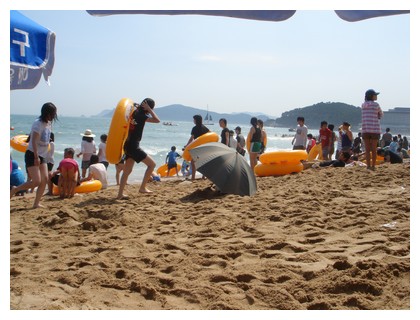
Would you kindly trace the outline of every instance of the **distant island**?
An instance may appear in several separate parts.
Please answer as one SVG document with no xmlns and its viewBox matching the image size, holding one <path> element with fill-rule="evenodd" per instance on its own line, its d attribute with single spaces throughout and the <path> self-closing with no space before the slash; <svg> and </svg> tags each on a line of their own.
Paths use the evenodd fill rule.
<svg viewBox="0 0 420 320">
<path fill-rule="evenodd" d="M 156 107 L 156 111 L 159 117 L 163 121 L 193 121 L 193 116 L 197 114 L 202 115 L 203 119 L 207 113 L 207 110 L 191 107 L 180 104 L 175 104 L 162 107 Z M 270 117 L 264 114 L 238 113 L 220 113 L 209 111 L 209 115 L 211 115 L 215 124 L 218 124 L 218 120 L 221 118 L 226 118 L 229 123 L 245 124 L 249 124 L 250 119 L 253 115 L 266 122 Z M 114 110 L 105 110 L 93 117 L 112 117 Z"/>
<path fill-rule="evenodd" d="M 297 124 L 296 120 L 299 115 L 305 118 L 305 124 L 312 129 L 319 128 L 321 121 L 324 120 L 335 125 L 336 129 L 344 121 L 349 122 L 353 127 L 355 132 L 358 130 L 361 122 L 361 108 L 341 102 L 321 102 L 312 105 L 283 112 L 280 117 L 276 118 L 264 114 L 238 113 L 225 113 L 209 112 L 216 124 L 220 118 L 226 118 L 229 123 L 244 124 L 249 125 L 250 118 L 254 116 L 264 121 L 264 125 L 270 127 L 275 127 L 294 128 Z M 175 104 L 156 108 L 159 118 L 163 121 L 192 121 L 192 117 L 196 114 L 201 114 L 204 118 L 208 111 L 201 109 L 187 106 L 180 104 Z M 390 125 L 396 127 L 402 127 L 409 130 L 410 121 L 409 120 L 409 108 L 396 108 L 386 112 L 382 122 L 382 126 Z M 105 110 L 93 117 L 112 117 L 114 110 Z M 398 115 L 398 121 L 395 123 L 396 115 Z"/>
<path fill-rule="evenodd" d="M 334 124 L 336 128 L 344 121 L 348 122 L 354 126 L 361 124 L 361 108 L 341 102 L 321 102 L 313 105 L 301 108 L 297 108 L 290 111 L 283 112 L 279 118 L 267 120 L 264 125 L 278 127 L 295 127 L 297 123 L 297 117 L 301 116 L 305 118 L 305 124 L 311 128 L 319 128 L 321 121 L 326 121 L 329 123 Z"/>
</svg>

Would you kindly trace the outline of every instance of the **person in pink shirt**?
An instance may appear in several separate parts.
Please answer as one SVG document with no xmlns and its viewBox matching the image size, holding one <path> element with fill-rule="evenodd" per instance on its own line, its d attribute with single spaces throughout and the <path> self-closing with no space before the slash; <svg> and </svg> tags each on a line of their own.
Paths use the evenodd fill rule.
<svg viewBox="0 0 420 320">
<path fill-rule="evenodd" d="M 308 143 L 306 149 L 307 153 L 309 153 L 312 148 L 316 145 L 316 141 L 313 137 L 313 135 L 309 133 L 308 135 L 307 133 L 307 137 Z"/>
<path fill-rule="evenodd" d="M 362 138 L 364 142 L 367 168 L 371 170 L 375 170 L 378 142 L 381 134 L 380 121 L 383 115 L 383 113 L 379 105 L 376 101 L 379 93 L 372 89 L 368 89 L 365 94 L 365 100 L 361 107 L 362 111 Z"/>
<path fill-rule="evenodd" d="M 74 196 L 75 190 L 76 185 L 80 183 L 80 173 L 78 164 L 76 160 L 74 160 L 74 154 L 75 152 L 73 148 L 66 148 L 64 151 L 64 159 L 60 161 L 59 165 L 56 171 L 51 175 L 54 177 L 59 174 L 58 181 L 58 186 L 60 198 L 70 198 Z M 52 178 L 53 182 L 55 180 Z"/>
</svg>

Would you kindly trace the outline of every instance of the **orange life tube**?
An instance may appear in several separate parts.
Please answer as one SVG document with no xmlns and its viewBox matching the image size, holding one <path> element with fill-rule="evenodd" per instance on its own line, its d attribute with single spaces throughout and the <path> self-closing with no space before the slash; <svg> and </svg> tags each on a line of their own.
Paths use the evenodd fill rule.
<svg viewBox="0 0 420 320">
<path fill-rule="evenodd" d="M 171 168 L 169 171 L 169 175 L 167 175 L 168 170 L 167 169 L 167 164 L 164 164 L 158 168 L 156 172 L 162 177 L 171 176 L 177 175 L 176 174 L 176 170 L 175 168 Z M 179 164 L 177 164 L 178 173 L 180 173 L 181 167 L 183 167 Z"/>
<path fill-rule="evenodd" d="M 102 183 L 98 180 L 88 180 L 90 181 L 85 181 L 80 184 L 80 185 L 75 187 L 75 193 L 86 193 L 93 192 L 101 190 L 102 186 Z M 59 195 L 59 191 L 58 186 L 57 187 L 54 183 L 53 186 L 53 195 Z"/>
<path fill-rule="evenodd" d="M 200 145 L 211 142 L 218 142 L 219 138 L 218 134 L 214 132 L 207 132 L 191 142 L 191 143 L 186 146 L 184 151 L 182 155 L 183 158 L 188 161 L 191 161 L 192 159 L 191 155 L 189 151 L 190 150 Z"/>
<path fill-rule="evenodd" d="M 308 156 L 307 152 L 304 150 L 279 150 L 277 151 L 272 151 L 264 153 L 259 157 L 259 161 L 264 164 L 270 164 L 286 162 L 291 163 L 299 163 L 303 160 L 307 160 Z"/>
<path fill-rule="evenodd" d="M 316 159 L 321 160 L 323 160 L 322 153 L 322 147 L 321 143 L 319 143 L 317 144 L 311 148 L 310 152 L 309 152 L 307 160 L 310 161 L 312 161 Z"/>
<path fill-rule="evenodd" d="M 282 163 L 278 163 L 268 164 L 261 163 L 257 164 L 254 168 L 254 174 L 261 177 L 266 176 L 278 176 L 301 172 L 304 168 L 303 164 L 301 163 L 293 163 L 286 162 Z"/>
<path fill-rule="evenodd" d="M 28 145 L 27 138 L 28 140 L 28 135 L 15 135 L 17 136 L 13 136 L 10 140 L 10 146 L 17 151 L 22 152 L 26 152 L 26 150 Z"/>
<path fill-rule="evenodd" d="M 106 154 L 106 158 L 108 162 L 112 164 L 116 164 L 120 162 L 123 155 L 123 149 L 125 141 L 128 135 L 129 123 L 131 115 L 134 110 L 133 100 L 126 98 L 120 100 L 115 110 L 113 115 L 108 133 L 107 141 Z"/>
</svg>

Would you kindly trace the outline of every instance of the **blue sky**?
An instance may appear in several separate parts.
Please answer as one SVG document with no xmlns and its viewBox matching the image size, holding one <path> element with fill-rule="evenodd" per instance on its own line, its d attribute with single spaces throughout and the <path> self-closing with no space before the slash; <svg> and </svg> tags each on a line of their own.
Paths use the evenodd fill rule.
<svg viewBox="0 0 420 320">
<path fill-rule="evenodd" d="M 379 102 L 384 110 L 398 106 L 410 106 L 410 15 L 389 16 L 350 23 L 341 19 L 331 10 L 298 10 L 294 16 L 284 22 L 264 22 L 220 17 L 128 15 L 101 17 L 90 16 L 86 11 L 41 11 L 19 10 L 26 16 L 56 32 L 56 61 L 49 87 L 42 81 L 34 90 L 15 90 L 10 93 L 10 111 L 15 114 L 38 114 L 41 105 L 48 100 L 58 105 L 60 115 L 94 115 L 105 109 L 112 109 L 122 97 L 139 100 L 147 96 L 154 98 L 158 107 L 176 103 L 205 109 L 207 104 L 215 112 L 260 112 L 277 117 L 285 111 L 324 101 L 338 101 L 360 106 L 366 89 L 373 88 L 381 92 Z"/>
</svg>

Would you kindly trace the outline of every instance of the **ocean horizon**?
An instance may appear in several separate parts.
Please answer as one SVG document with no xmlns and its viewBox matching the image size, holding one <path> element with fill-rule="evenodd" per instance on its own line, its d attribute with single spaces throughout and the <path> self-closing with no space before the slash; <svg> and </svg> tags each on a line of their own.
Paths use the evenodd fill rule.
<svg viewBox="0 0 420 320">
<path fill-rule="evenodd" d="M 153 158 L 156 163 L 156 170 L 165 163 L 166 156 L 172 146 L 176 147 L 178 153 L 182 155 L 182 149 L 189 139 L 192 127 L 194 126 L 193 121 L 189 122 L 185 121 L 169 121 L 165 120 L 157 124 L 147 123 L 144 129 L 142 140 L 140 146 Z M 77 154 L 80 150 L 82 138 L 82 134 L 86 129 L 90 129 L 96 136 L 94 140 L 97 148 L 100 142 L 100 135 L 104 134 L 108 134 L 111 118 L 83 117 L 76 117 L 64 116 L 59 118 L 57 122 L 53 123 L 53 130 L 55 136 L 54 171 L 63 157 L 64 149 L 68 147 L 73 147 Z M 292 149 L 292 141 L 294 133 L 289 131 L 289 128 L 273 127 L 264 127 L 267 133 L 268 139 L 267 147 L 266 151 L 275 151 L 281 149 Z M 17 115 L 11 114 L 10 119 L 10 126 L 15 129 L 10 131 L 10 138 L 16 135 L 29 134 L 32 124 L 38 116 L 32 115 Z M 143 163 L 135 165 L 133 171 L 128 180 L 129 183 L 140 183 L 143 178 L 146 167 Z M 24 153 L 17 151 L 10 147 L 10 153 L 12 158 L 18 162 L 20 167 L 24 170 L 25 166 L 24 159 Z M 110 185 L 116 185 L 116 176 L 115 165 L 110 164 L 108 168 L 108 180 Z M 230 123 L 228 118 L 228 128 L 233 129 L 239 125 L 242 129 L 242 134 L 246 137 L 250 129 L 250 125 L 246 126 L 242 124 Z M 207 127 L 220 135 L 221 129 L 217 121 L 213 124 Z M 312 128 L 308 127 L 308 132 L 316 136 L 319 134 L 319 128 Z M 81 158 L 75 158 L 81 168 Z M 353 135 L 357 134 L 357 130 L 353 128 Z M 182 157 L 177 163 L 182 164 Z M 249 162 L 248 154 L 246 154 L 246 158 Z M 164 125 L 169 123 L 173 125 Z"/>
<path fill-rule="evenodd" d="M 142 140 L 140 144 L 142 149 L 156 161 L 156 170 L 165 163 L 166 156 L 172 146 L 176 147 L 178 153 L 182 154 L 182 149 L 189 139 L 192 127 L 194 126 L 193 121 L 189 122 L 183 121 L 165 121 L 157 124 L 147 123 L 144 129 Z M 100 142 L 100 135 L 104 134 L 108 134 L 111 118 L 79 117 L 59 116 L 58 122 L 53 123 L 52 130 L 55 136 L 54 171 L 63 157 L 64 149 L 68 147 L 74 148 L 77 154 L 80 150 L 82 138 L 82 134 L 86 129 L 90 129 L 96 136 L 94 140 L 97 148 Z M 293 132 L 289 132 L 289 128 L 269 127 L 265 127 L 268 136 L 267 151 L 272 151 L 282 149 L 292 149 L 292 144 Z M 18 115 L 10 114 L 10 126 L 15 129 L 10 131 L 10 138 L 16 135 L 29 134 L 31 127 L 37 116 L 33 115 Z M 135 165 L 133 171 L 128 180 L 129 183 L 140 183 L 143 178 L 146 167 L 143 163 Z M 10 147 L 10 153 L 12 158 L 18 162 L 20 167 L 24 170 L 25 166 L 24 159 L 24 153 L 17 151 Z M 108 168 L 108 178 L 110 186 L 116 184 L 115 169 L 115 165 L 110 164 Z M 233 129 L 238 125 L 242 128 L 242 134 L 246 137 L 250 129 L 250 125 L 246 126 L 242 124 L 230 123 L 228 118 L 228 128 Z M 214 125 L 208 125 L 209 129 L 219 134 L 222 130 L 216 121 Z M 319 128 L 309 128 L 309 132 L 317 135 Z M 76 160 L 81 167 L 81 158 L 75 157 Z M 179 159 L 178 163 L 182 163 L 183 159 Z M 165 125 L 169 122 L 173 125 Z M 247 154 L 245 158 L 249 161 Z"/>
</svg>

